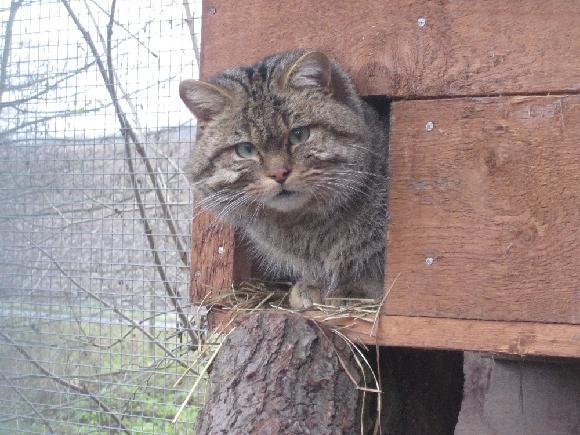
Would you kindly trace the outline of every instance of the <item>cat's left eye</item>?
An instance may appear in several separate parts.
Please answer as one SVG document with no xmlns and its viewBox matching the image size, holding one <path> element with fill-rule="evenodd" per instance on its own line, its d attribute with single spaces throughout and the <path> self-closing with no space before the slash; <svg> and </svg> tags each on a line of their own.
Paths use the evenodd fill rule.
<svg viewBox="0 0 580 435">
<path fill-rule="evenodd" d="M 244 143 L 239 143 L 235 145 L 235 151 L 238 156 L 242 158 L 253 158 L 257 155 L 257 151 L 256 149 L 251 143 L 247 142 L 242 142 Z"/>
<path fill-rule="evenodd" d="M 309 127 L 299 127 L 291 130 L 288 137 L 288 141 L 291 145 L 295 145 L 303 143 L 307 141 L 310 135 L 310 131 Z"/>
</svg>

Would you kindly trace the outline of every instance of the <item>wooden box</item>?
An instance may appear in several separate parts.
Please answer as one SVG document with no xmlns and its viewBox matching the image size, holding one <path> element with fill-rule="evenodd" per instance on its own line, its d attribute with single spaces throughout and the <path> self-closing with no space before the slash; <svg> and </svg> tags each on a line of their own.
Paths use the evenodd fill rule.
<svg viewBox="0 0 580 435">
<path fill-rule="evenodd" d="M 456 0 L 443 2 L 419 1 L 333 0 L 305 1 L 248 0 L 243 2 L 205 0 L 202 31 L 202 79 L 231 66 L 252 63 L 269 54 L 297 48 L 311 48 L 326 51 L 350 72 L 361 95 L 385 95 L 392 98 L 389 141 L 390 193 L 385 289 L 390 290 L 374 337 L 369 323 L 357 321 L 348 331 L 353 340 L 388 345 L 498 352 L 508 354 L 580 357 L 580 95 L 580 3 L 574 0 L 531 0 L 471 2 Z M 193 224 L 191 297 L 199 303 L 209 289 L 225 289 L 249 276 L 249 264 L 230 228 L 216 227 L 212 216 L 198 217 Z"/>
</svg>

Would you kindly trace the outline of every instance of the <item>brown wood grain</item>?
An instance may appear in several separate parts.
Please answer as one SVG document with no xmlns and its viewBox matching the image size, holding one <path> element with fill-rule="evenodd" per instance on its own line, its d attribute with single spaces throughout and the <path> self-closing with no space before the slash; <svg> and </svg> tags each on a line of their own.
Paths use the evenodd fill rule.
<svg viewBox="0 0 580 435">
<path fill-rule="evenodd" d="M 525 321 L 580 324 L 580 96 L 507 97 L 397 102 L 392 106 L 390 148 L 390 221 L 388 233 L 387 287 L 392 287 L 385 307 L 388 314 L 491 320 Z M 433 130 L 427 131 L 426 124 L 433 121 Z"/>
<path fill-rule="evenodd" d="M 546 356 L 580 358 L 580 325 L 572 325 L 526 322 L 510 322 L 399 316 L 380 316 L 374 327 L 374 318 L 365 319 L 341 318 L 328 319 L 328 315 L 315 311 L 302 313 L 310 318 L 337 328 L 353 341 L 370 345 L 396 346 L 446 350 L 457 350 L 498 353 L 504 355 L 529 356 Z M 210 327 L 214 329 L 218 328 L 226 330 L 236 324 L 239 312 L 226 309 L 213 309 L 210 314 Z"/>
<path fill-rule="evenodd" d="M 364 397 L 353 385 L 364 385 L 364 374 L 359 370 L 355 357 L 343 340 L 306 318 L 278 311 L 261 311 L 239 318 L 237 326 L 224 340 L 210 370 L 206 401 L 199 411 L 193 433 L 200 435 L 229 434 L 353 434 L 366 432 L 361 429 L 360 416 L 365 404 Z"/>
<path fill-rule="evenodd" d="M 251 265 L 247 254 L 242 243 L 230 228 L 217 222 L 214 216 L 205 212 L 199 212 L 194 219 L 192 225 L 190 283 L 190 299 L 192 303 L 207 303 L 220 294 L 228 293 L 233 285 L 249 278 Z"/>
<path fill-rule="evenodd" d="M 514 93 L 574 92 L 580 90 L 580 3 L 576 0 L 490 0 L 478 2 L 461 0 L 438 1 L 408 0 L 379 1 L 375 0 L 319 0 L 315 2 L 304 0 L 275 1 L 269 0 L 245 0 L 241 2 L 226 0 L 203 0 L 202 40 L 204 44 L 202 77 L 207 77 L 232 66 L 250 64 L 269 54 L 297 48 L 321 49 L 329 53 L 347 69 L 354 78 L 359 92 L 365 95 L 423 96 L 492 95 Z M 418 17 L 425 17 L 425 27 L 418 27 Z"/>
<path fill-rule="evenodd" d="M 373 324 L 367 322 L 353 321 L 353 326 L 349 327 L 347 335 L 356 342 L 394 346 L 486 352 L 523 356 L 530 355 L 580 358 L 580 326 L 529 322 L 509 322 L 397 316 L 381 316 L 374 338 L 371 333 Z M 342 320 L 337 326 L 349 324 Z"/>
<path fill-rule="evenodd" d="M 191 254 L 190 297 L 192 302 L 197 303 L 203 301 L 210 292 L 214 293 L 224 289 L 228 289 L 233 283 L 234 253 L 234 240 L 232 231 L 228 228 L 216 223 L 216 218 L 208 213 L 202 212 L 195 217 L 192 224 Z"/>
</svg>

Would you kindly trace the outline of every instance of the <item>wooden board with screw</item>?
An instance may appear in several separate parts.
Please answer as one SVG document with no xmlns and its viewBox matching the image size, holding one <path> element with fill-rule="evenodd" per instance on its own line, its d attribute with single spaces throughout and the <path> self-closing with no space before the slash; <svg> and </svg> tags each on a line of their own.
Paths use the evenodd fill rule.
<svg viewBox="0 0 580 435">
<path fill-rule="evenodd" d="M 252 63 L 269 54 L 297 48 L 321 49 L 329 53 L 352 74 L 360 94 L 412 97 L 491 95 L 574 92 L 580 90 L 580 63 L 577 55 L 580 51 L 580 2 L 573 0 L 529 0 L 472 2 L 461 0 L 438 2 L 427 1 L 323 0 L 312 2 L 305 0 L 274 2 L 267 0 L 247 0 L 243 2 L 220 0 L 204 0 L 202 35 L 204 47 L 202 54 L 202 77 L 207 77 L 229 67 Z"/>
<path fill-rule="evenodd" d="M 477 98 L 442 100 L 407 101 L 394 103 L 391 114 L 390 161 L 390 219 L 388 232 L 387 287 L 392 287 L 385 308 L 387 313 L 398 315 L 510 321 L 525 321 L 580 324 L 580 96 L 575 96 Z"/>
<path fill-rule="evenodd" d="M 505 354 L 580 357 L 580 95 L 580 65 L 573 53 L 580 52 L 580 3 L 573 0 L 490 1 L 476 3 L 452 0 L 446 2 L 343 0 L 273 2 L 265 0 L 250 0 L 236 4 L 222 0 L 203 0 L 201 79 L 233 66 L 252 63 L 269 54 L 297 48 L 320 49 L 327 52 L 349 71 L 361 95 L 384 95 L 405 100 L 392 103 L 389 164 L 391 173 L 386 284 L 389 294 L 373 337 L 369 335 L 371 322 L 345 318 L 346 332 L 353 340 L 386 345 L 499 352 Z M 194 302 L 206 301 L 209 293 L 228 292 L 233 284 L 251 277 L 249 259 L 233 231 L 217 224 L 211 216 L 202 213 L 193 221 L 191 265 L 191 297 Z"/>
<path fill-rule="evenodd" d="M 201 303 L 217 299 L 220 294 L 229 293 L 233 284 L 249 277 L 251 265 L 243 244 L 229 227 L 221 224 L 209 213 L 196 210 L 192 225 L 190 289 L 190 300 L 195 303 Z"/>
</svg>

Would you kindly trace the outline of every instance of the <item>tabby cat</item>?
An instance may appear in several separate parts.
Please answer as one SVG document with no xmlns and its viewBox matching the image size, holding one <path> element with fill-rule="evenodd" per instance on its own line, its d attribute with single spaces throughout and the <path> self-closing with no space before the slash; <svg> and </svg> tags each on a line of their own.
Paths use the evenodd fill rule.
<svg viewBox="0 0 580 435">
<path fill-rule="evenodd" d="M 220 218 L 246 235 L 263 270 L 272 277 L 292 277 L 296 282 L 290 292 L 290 305 L 295 308 L 307 308 L 315 302 L 344 297 L 379 298 L 383 290 L 387 180 L 387 127 L 374 110 L 358 96 L 350 79 L 340 67 L 321 52 L 292 51 L 267 57 L 253 66 L 228 69 L 207 81 L 185 80 L 180 84 L 180 96 L 196 118 L 201 132 L 192 156 L 191 175 L 194 193 L 201 206 L 211 210 Z"/>
</svg>

